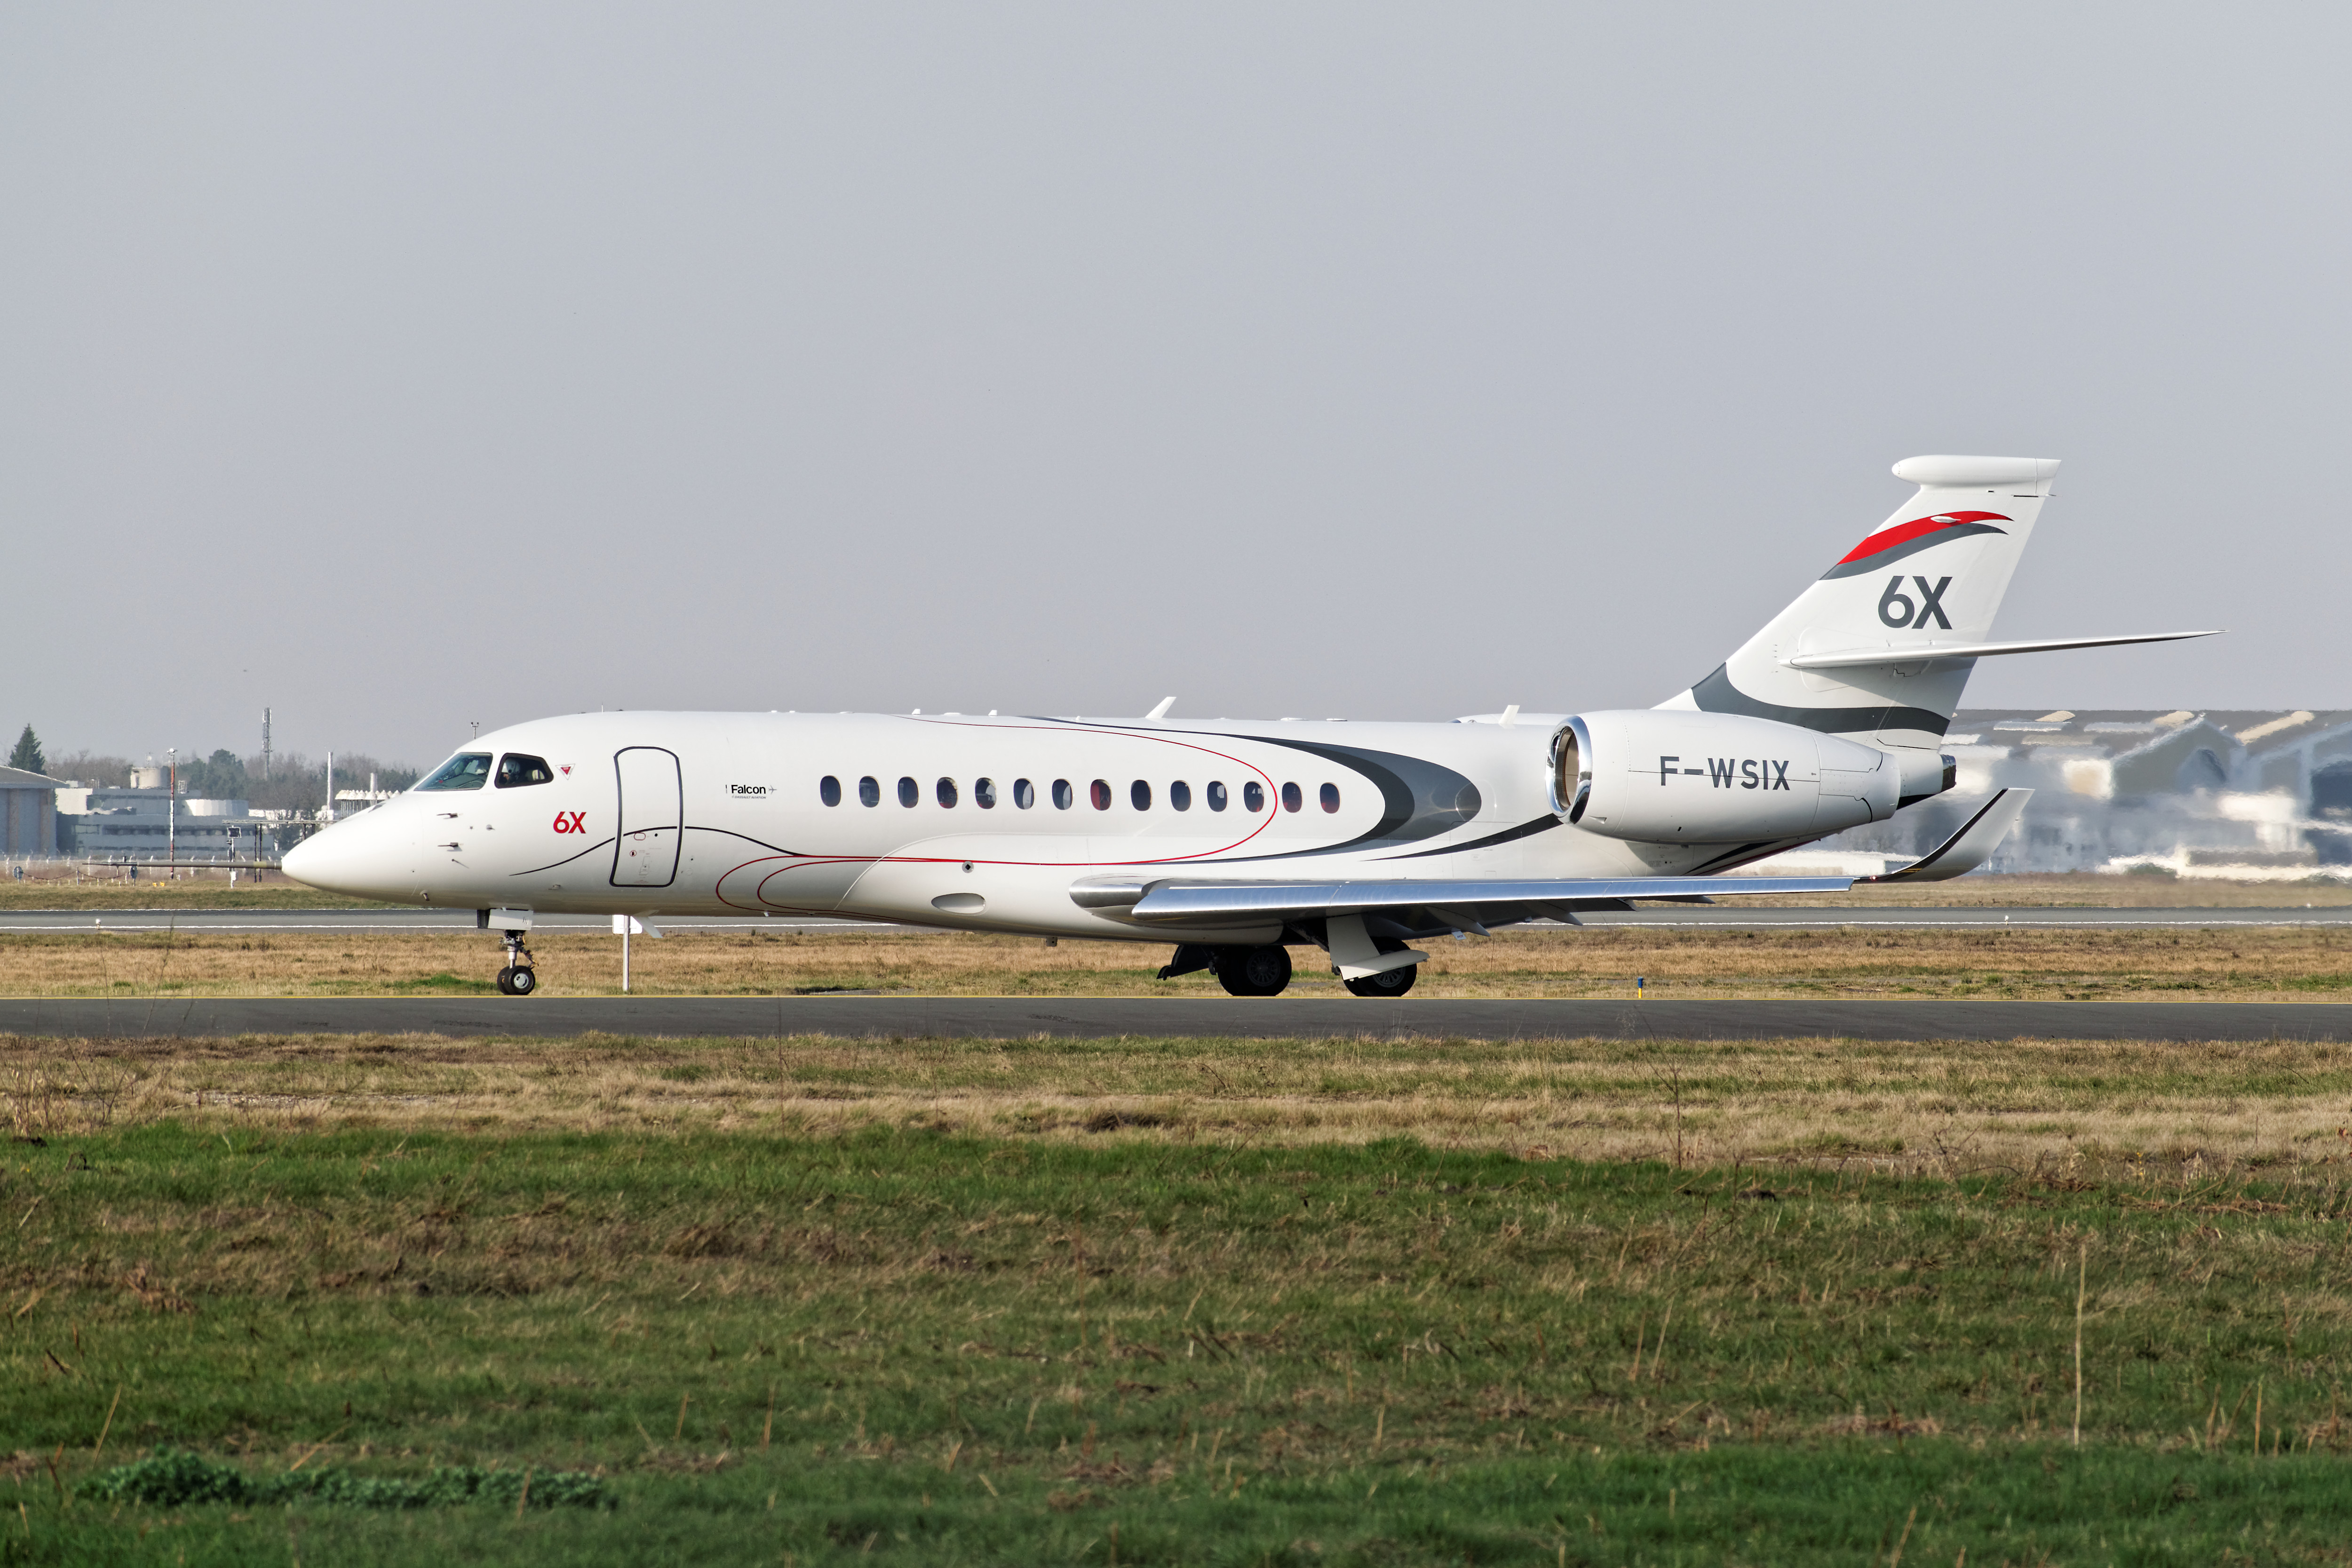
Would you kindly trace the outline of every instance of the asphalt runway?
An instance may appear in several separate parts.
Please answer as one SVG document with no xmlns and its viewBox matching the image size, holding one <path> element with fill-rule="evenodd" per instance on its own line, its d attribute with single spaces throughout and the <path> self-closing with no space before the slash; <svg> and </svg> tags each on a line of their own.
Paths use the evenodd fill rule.
<svg viewBox="0 0 2352 1568">
<path fill-rule="evenodd" d="M 2170 1040 L 2352 1040 L 2352 1005 L 2327 1003 L 1926 1001 L 1695 1001 L 1151 998 L 1023 998 L 830 995 L 777 997 L 0 999 L 0 1034 L 88 1037 L 163 1037 L 419 1033 L 456 1037 L 566 1037 L 592 1032 L 636 1037 L 772 1037 L 794 1034 L 974 1037 L 1223 1037 L 1265 1038 L 1377 1037 L 1510 1038 L 1752 1038 L 1827 1037 L 1875 1040 L 2059 1038 Z"/>
<path fill-rule="evenodd" d="M 1824 908 L 1743 901 L 1736 905 L 1648 907 L 1584 915 L 1584 925 L 1757 929 L 1894 929 L 2013 928 L 2087 929 L 2352 926 L 2352 906 L 2254 909 L 2140 909 L 1932 907 Z M 95 933 L 173 930 L 194 933 L 471 931 L 475 927 L 471 910 L 0 910 L 0 932 Z M 795 932 L 915 931 L 933 929 L 859 921 L 748 916 L 657 916 L 664 931 L 759 931 Z M 543 915 L 534 918 L 535 933 L 610 933 L 609 916 Z M 1545 929 L 1555 922 L 1537 921 L 1506 930 Z"/>
</svg>

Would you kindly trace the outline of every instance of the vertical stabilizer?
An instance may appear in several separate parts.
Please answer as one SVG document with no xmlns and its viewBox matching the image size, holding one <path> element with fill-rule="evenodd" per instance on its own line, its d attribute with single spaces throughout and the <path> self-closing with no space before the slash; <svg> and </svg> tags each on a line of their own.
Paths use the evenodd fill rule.
<svg viewBox="0 0 2352 1568">
<path fill-rule="evenodd" d="M 1973 666 L 1973 658 L 1936 658 L 1935 646 L 1984 641 L 2060 466 L 2057 459 L 1931 456 L 1908 458 L 1894 467 L 1895 476 L 1918 485 L 1917 492 L 1711 674 L 1661 707 L 1748 714 L 1893 746 L 1932 748 L 1940 743 Z M 1829 670 L 1799 670 L 1784 662 L 1801 655 L 1867 651 L 1886 648 L 1889 662 Z"/>
</svg>

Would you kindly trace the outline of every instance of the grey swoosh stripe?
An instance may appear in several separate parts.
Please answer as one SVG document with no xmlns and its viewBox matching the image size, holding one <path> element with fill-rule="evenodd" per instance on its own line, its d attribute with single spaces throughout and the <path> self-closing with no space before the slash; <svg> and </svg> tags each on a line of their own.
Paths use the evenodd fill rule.
<svg viewBox="0 0 2352 1568">
<path fill-rule="evenodd" d="M 1515 826 L 1464 844 L 1413 852 L 1406 855 L 1382 857 L 1383 859 L 1413 858 L 1456 854 L 1493 847 L 1528 837 L 1562 825 L 1558 815 L 1548 813 L 1542 816 Z"/>
<path fill-rule="evenodd" d="M 1692 688 L 1696 705 L 1704 711 L 1738 714 L 1767 719 L 1826 733 L 1843 734 L 1884 730 L 1916 730 L 1941 736 L 1948 731 L 1949 717 L 1926 709 L 1891 704 L 1851 707 L 1799 708 L 1766 702 L 1739 690 L 1731 683 L 1724 665 Z"/>
<path fill-rule="evenodd" d="M 1866 574 L 1937 545 L 1970 535 L 1985 533 L 2007 533 L 2005 530 L 1989 524 L 1973 522 L 1955 525 L 1911 539 L 1874 554 L 1832 566 L 1822 577 L 1823 581 Z"/>
</svg>

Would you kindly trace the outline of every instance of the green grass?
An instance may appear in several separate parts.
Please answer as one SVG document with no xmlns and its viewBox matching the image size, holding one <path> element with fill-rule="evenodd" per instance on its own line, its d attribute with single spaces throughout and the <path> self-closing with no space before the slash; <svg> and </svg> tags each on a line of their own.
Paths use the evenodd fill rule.
<svg viewBox="0 0 2352 1568">
<path fill-rule="evenodd" d="M 1051 1141 L 895 1128 L 823 1137 L 696 1131 L 469 1134 L 355 1128 L 256 1133 L 165 1122 L 9 1146 L 0 1196 L 0 1562 L 831 1561 L 1109 1562 L 1139 1563 L 1863 1563 L 1905 1542 L 1905 1562 L 2340 1562 L 2352 1501 L 2338 1394 L 2352 1312 L 2340 1183 L 2080 1168 L 1933 1179 L 1535 1161 L 1412 1143 L 1211 1146 L 1141 1131 Z M 424 1481 L 436 1468 L 601 1474 L 617 1508 L 518 1511 L 505 1501 L 387 1510 L 320 1502 L 161 1506 L 108 1500 L 94 1483 L 110 1468 L 162 1447 L 189 1447 L 274 1487 L 300 1463 L 352 1483 Z M 2082 1447 L 2072 1446 L 2077 1277 L 2084 1279 Z"/>
<path fill-rule="evenodd" d="M 499 993 L 495 980 L 468 976 L 458 976 L 446 970 L 421 976 L 393 981 L 383 985 L 383 990 L 398 994 L 494 994 Z"/>
<path fill-rule="evenodd" d="M 1454 1474 L 1370 1465 L 1309 1477 L 1268 1476 L 1241 1487 L 1177 1485 L 1076 1502 L 1022 1478 L 998 1478 L 992 1493 L 973 1477 L 904 1462 L 846 1468 L 787 1459 L 707 1478 L 643 1477 L 623 1486 L 617 1512 L 479 1506 L 383 1512 L 314 1505 L 239 1510 L 218 1506 L 152 1512 L 35 1505 L 0 1546 L 0 1562 L 397 1563 L 457 1560 L 634 1565 L 654 1561 L 1357 1564 L 1445 1563 L 1714 1564 L 1885 1562 L 1897 1542 L 1912 1563 L 2340 1563 L 2347 1502 L 2340 1458 L 2298 1458 L 2263 1463 L 2054 1448 L 1983 1455 L 1948 1444 L 1607 1454 L 1502 1459 Z"/>
</svg>

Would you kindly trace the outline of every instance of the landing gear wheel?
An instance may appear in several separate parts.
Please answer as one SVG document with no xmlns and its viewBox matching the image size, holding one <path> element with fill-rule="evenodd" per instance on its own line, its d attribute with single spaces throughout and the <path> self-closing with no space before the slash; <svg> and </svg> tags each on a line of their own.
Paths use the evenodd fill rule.
<svg viewBox="0 0 2352 1568">
<path fill-rule="evenodd" d="M 1238 996 L 1275 996 L 1285 991 L 1292 976 L 1292 965 L 1286 948 L 1269 944 L 1221 950 L 1215 963 L 1216 975 L 1227 993 Z"/>
<path fill-rule="evenodd" d="M 1419 965 L 1414 963 L 1360 978 L 1343 978 L 1343 985 L 1353 994 L 1365 997 L 1400 997 L 1411 990 L 1415 981 Z"/>
<path fill-rule="evenodd" d="M 500 994 L 520 996 L 531 994 L 536 990 L 536 975 L 531 964 L 531 956 L 519 931 L 508 931 L 503 934 L 509 963 L 498 973 L 497 985 Z"/>
</svg>

